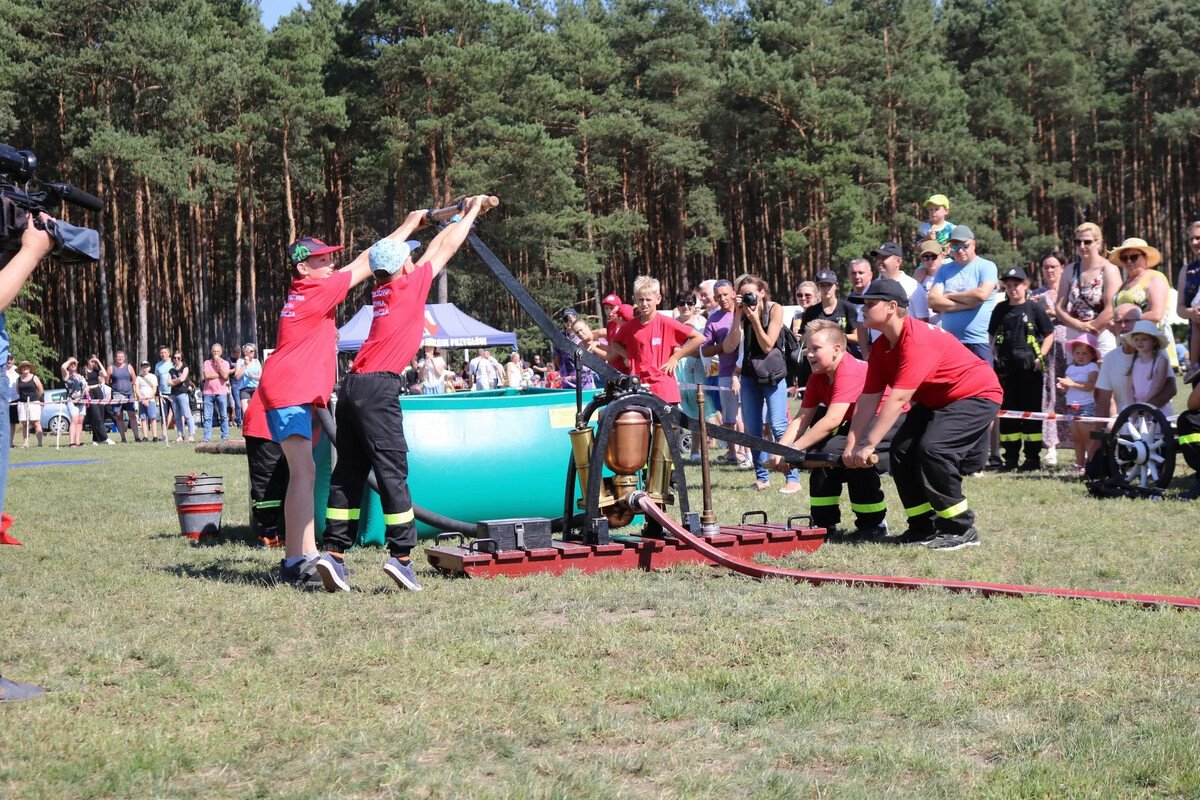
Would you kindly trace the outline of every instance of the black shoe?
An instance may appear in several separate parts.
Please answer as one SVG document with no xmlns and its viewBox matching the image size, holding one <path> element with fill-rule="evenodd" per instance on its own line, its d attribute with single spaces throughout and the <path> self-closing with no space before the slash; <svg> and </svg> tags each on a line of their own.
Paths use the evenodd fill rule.
<svg viewBox="0 0 1200 800">
<path fill-rule="evenodd" d="M 835 525 L 826 527 L 825 540 L 827 542 L 833 542 L 842 543 L 848 535 L 846 531 L 837 525 Z"/>
<path fill-rule="evenodd" d="M 1177 498 L 1181 500 L 1195 500 L 1200 499 L 1200 479 L 1198 479 L 1192 488 L 1181 493 Z"/>
<path fill-rule="evenodd" d="M 971 546 L 978 546 L 980 542 L 976 528 L 972 526 L 962 533 L 954 534 L 940 534 L 935 537 L 926 545 L 927 549 L 948 552 L 954 551 Z"/>
<path fill-rule="evenodd" d="M 891 537 L 881 540 L 885 543 L 902 546 L 925 546 L 936 537 L 936 533 L 931 530 L 920 530 L 910 529 L 898 537 Z"/>
<path fill-rule="evenodd" d="M 317 571 L 316 566 L 318 559 L 314 558 L 290 567 L 285 566 L 286 559 L 280 561 L 279 582 L 303 589 L 324 588 L 323 582 Z"/>
<path fill-rule="evenodd" d="M 889 530 L 885 520 L 877 525 L 868 527 L 858 528 L 853 533 L 846 537 L 845 541 L 849 543 L 879 543 L 888 541 L 888 536 Z"/>
<path fill-rule="evenodd" d="M 1018 472 L 1025 473 L 1037 471 L 1040 469 L 1040 465 L 1036 459 L 1032 460 L 1027 460 L 1020 465 L 1017 469 Z"/>
</svg>

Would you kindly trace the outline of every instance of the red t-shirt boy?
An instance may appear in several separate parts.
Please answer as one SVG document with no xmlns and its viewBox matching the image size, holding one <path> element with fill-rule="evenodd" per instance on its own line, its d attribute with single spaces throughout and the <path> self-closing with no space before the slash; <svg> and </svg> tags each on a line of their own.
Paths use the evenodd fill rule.
<svg viewBox="0 0 1200 800">
<path fill-rule="evenodd" d="M 675 369 L 681 359 L 697 353 L 704 340 L 702 333 L 656 310 L 661 298 L 659 281 L 648 276 L 639 276 L 634 283 L 634 318 L 623 325 L 609 342 L 608 360 L 614 364 L 623 359 L 628 362 L 629 374 L 634 375 L 657 396 L 668 403 L 679 403 L 681 398 L 678 383 L 675 378 Z"/>
<path fill-rule="evenodd" d="M 288 464 L 290 478 L 284 504 L 285 524 L 285 556 L 280 566 L 280 581 L 295 585 L 317 581 L 315 562 L 318 556 L 315 537 L 313 498 L 315 479 L 315 464 L 312 452 L 314 408 L 327 406 L 336 375 L 336 324 L 333 313 L 351 289 L 371 275 L 367 250 L 342 269 L 335 269 L 335 254 L 344 248 L 329 245 L 313 237 L 303 237 L 287 248 L 294 273 L 282 311 L 275 350 L 265 363 L 257 397 L 261 395 L 272 440 L 280 444 Z M 387 238 L 404 238 L 421 223 L 422 217 L 412 215 Z"/>
</svg>

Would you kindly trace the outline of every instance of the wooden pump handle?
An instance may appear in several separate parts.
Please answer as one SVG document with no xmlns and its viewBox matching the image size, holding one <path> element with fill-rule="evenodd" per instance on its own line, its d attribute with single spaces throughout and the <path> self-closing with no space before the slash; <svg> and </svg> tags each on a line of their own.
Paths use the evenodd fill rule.
<svg viewBox="0 0 1200 800">
<path fill-rule="evenodd" d="M 443 208 L 435 209 L 428 211 L 426 215 L 429 220 L 433 222 L 445 222 L 457 214 L 461 214 L 465 206 L 465 198 L 454 204 Z M 500 204 L 499 198 L 495 196 L 489 196 L 483 201 L 480 214 L 496 207 Z"/>
</svg>

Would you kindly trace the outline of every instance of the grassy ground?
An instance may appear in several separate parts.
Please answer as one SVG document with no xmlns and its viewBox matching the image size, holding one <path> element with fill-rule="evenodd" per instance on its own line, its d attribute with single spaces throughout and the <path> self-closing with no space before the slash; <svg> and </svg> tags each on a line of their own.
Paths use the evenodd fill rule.
<svg viewBox="0 0 1200 800">
<path fill-rule="evenodd" d="M 25 548 L 0 548 L 0 672 L 51 689 L 41 700 L 0 706 L 0 796 L 7 798 L 139 797 L 720 798 L 862 797 L 1200 797 L 1200 614 L 1077 602 L 985 599 L 933 591 L 904 592 L 755 582 L 712 568 L 482 581 L 441 579 L 421 566 L 426 592 L 400 594 L 382 574 L 380 550 L 351 552 L 354 593 L 334 596 L 274 586 L 278 553 L 257 552 L 236 541 L 246 523 L 246 470 L 240 457 L 198 455 L 182 447 L 132 445 L 69 451 L 16 451 L 15 462 L 96 457 L 101 463 L 15 468 L 8 501 Z M 984 546 L 950 554 L 882 547 L 825 546 L 813 555 L 780 562 L 819 570 L 933 576 L 1173 594 L 1200 595 L 1200 504 L 1088 499 L 1080 485 L 1058 473 L 971 478 L 967 494 L 978 513 Z M 171 497 L 172 475 L 194 470 L 225 475 L 229 540 L 216 547 L 194 547 L 179 536 Z M 804 498 L 746 491 L 750 473 L 722 466 L 714 470 L 721 520 L 763 505 L 775 520 L 806 510 Z M 887 481 L 892 526 L 903 527 L 894 491 Z"/>
</svg>

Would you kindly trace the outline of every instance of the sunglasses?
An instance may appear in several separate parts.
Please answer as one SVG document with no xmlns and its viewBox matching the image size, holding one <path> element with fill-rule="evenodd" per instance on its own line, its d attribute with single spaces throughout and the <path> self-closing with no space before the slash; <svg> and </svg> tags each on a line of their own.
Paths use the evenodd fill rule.
<svg viewBox="0 0 1200 800">
<path fill-rule="evenodd" d="M 921 261 L 932 261 L 940 259 L 940 255 L 936 253 L 927 253 L 921 255 Z"/>
<path fill-rule="evenodd" d="M 1126 253 L 1119 256 L 1119 260 L 1126 263 L 1131 263 L 1136 261 L 1141 258 L 1146 254 L 1139 252 L 1136 253 Z"/>
<path fill-rule="evenodd" d="M 796 295 L 796 298 L 801 299 L 814 297 L 813 293 L 802 293 Z"/>
<path fill-rule="evenodd" d="M 1094 244 L 1096 240 L 1084 239 L 1074 239 L 1074 244 L 1078 246 L 1082 246 L 1086 247 Z"/>
<path fill-rule="evenodd" d="M 965 250 L 970 246 L 970 242 L 961 242 L 963 243 L 951 244 L 949 248 L 951 252 L 961 252 Z"/>
</svg>

